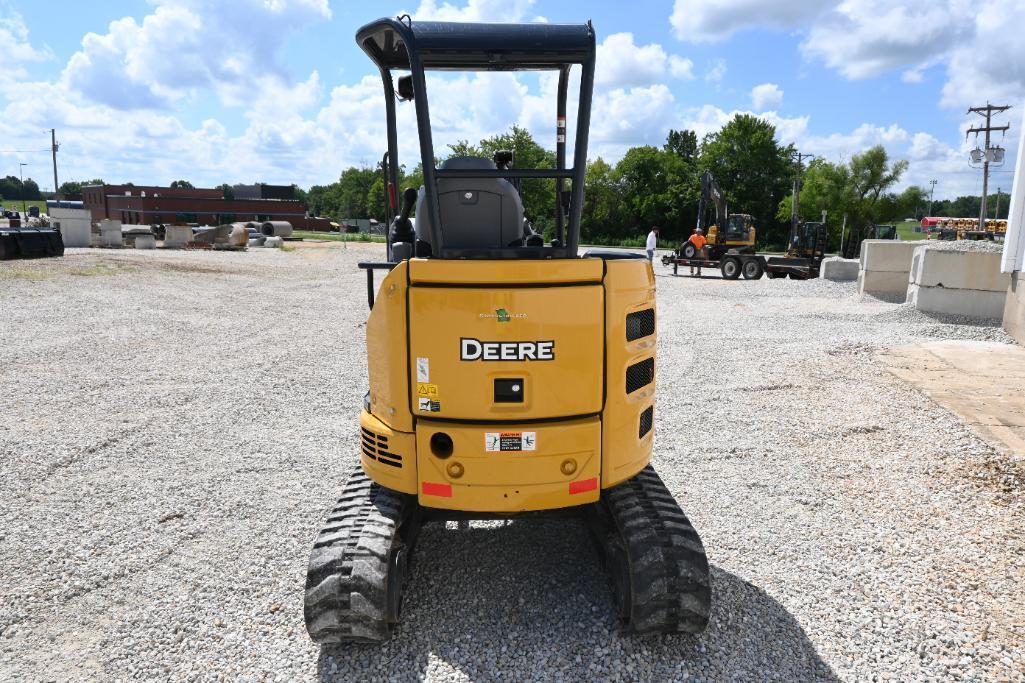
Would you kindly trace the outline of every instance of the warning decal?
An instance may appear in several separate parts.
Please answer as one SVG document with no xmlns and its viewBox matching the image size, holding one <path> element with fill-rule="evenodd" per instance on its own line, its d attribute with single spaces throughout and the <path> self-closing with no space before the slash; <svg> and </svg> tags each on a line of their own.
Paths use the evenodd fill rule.
<svg viewBox="0 0 1025 683">
<path fill-rule="evenodd" d="M 489 432 L 485 434 L 485 451 L 490 452 L 523 451 L 532 451 L 536 450 L 536 432 Z"/>
<path fill-rule="evenodd" d="M 418 406 L 420 411 L 429 412 L 440 412 L 440 402 L 430 398 L 418 398 Z"/>
<path fill-rule="evenodd" d="M 437 385 L 423 382 L 418 382 L 417 393 L 418 397 L 427 397 L 437 399 L 438 397 L 438 389 Z"/>
</svg>

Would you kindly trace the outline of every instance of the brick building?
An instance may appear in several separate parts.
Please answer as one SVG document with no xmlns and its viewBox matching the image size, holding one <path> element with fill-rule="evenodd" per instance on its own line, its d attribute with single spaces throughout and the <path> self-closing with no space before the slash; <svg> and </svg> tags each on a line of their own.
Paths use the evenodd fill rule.
<svg viewBox="0 0 1025 683">
<path fill-rule="evenodd" d="M 295 199 L 243 198 L 225 199 L 221 189 L 184 188 L 120 185 L 98 185 L 83 187 L 83 202 L 90 211 L 94 222 L 107 218 L 129 224 L 195 224 L 215 225 L 239 221 L 288 221 L 299 229 L 305 229 L 307 221 L 312 222 L 316 219 L 308 219 L 305 204 Z"/>
</svg>

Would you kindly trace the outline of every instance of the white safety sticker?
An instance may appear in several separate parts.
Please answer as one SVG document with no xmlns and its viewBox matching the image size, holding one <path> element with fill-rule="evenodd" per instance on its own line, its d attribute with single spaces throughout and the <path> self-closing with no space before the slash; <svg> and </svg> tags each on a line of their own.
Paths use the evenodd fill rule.
<svg viewBox="0 0 1025 683">
<path fill-rule="evenodd" d="M 429 398 L 418 398 L 418 407 L 420 411 L 429 412 L 440 412 L 440 402 L 437 400 Z"/>
<path fill-rule="evenodd" d="M 429 358 L 419 357 L 417 359 L 417 381 L 423 383 L 430 383 L 429 362 Z"/>
<path fill-rule="evenodd" d="M 535 451 L 537 443 L 536 432 L 505 432 L 499 433 L 493 432 L 489 432 L 485 434 L 485 451 L 490 452 L 523 451 Z"/>
</svg>

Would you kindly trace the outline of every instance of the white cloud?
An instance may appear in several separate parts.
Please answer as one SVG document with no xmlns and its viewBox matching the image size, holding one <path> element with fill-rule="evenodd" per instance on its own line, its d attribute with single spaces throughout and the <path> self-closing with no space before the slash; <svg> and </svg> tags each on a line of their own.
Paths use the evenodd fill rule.
<svg viewBox="0 0 1025 683">
<path fill-rule="evenodd" d="M 436 0 L 422 0 L 416 11 L 409 12 L 414 20 L 460 21 L 465 22 L 522 22 L 536 0 L 469 0 L 465 6 L 460 6 L 447 2 Z M 544 17 L 534 17 L 534 21 L 546 21 Z"/>
<path fill-rule="evenodd" d="M 23 67 L 24 63 L 44 61 L 53 57 L 49 49 L 33 47 L 29 39 L 29 33 L 21 15 L 11 11 L 10 15 L 0 16 L 0 84 L 22 77 L 26 74 Z M 4 10 L 4 6 L 0 5 L 0 10 Z"/>
<path fill-rule="evenodd" d="M 763 111 L 778 108 L 782 103 L 784 93 L 777 84 L 771 83 L 765 83 L 756 86 L 752 89 L 750 94 L 753 108 L 757 111 Z"/>
<path fill-rule="evenodd" d="M 786 27 L 801 23 L 814 17 L 820 11 L 823 4 L 822 0 L 774 0 L 770 2 L 762 0 L 676 0 L 669 20 L 678 39 L 696 42 L 721 40 L 741 30 L 758 26 Z"/>
<path fill-rule="evenodd" d="M 705 74 L 704 81 L 716 83 L 722 81 L 727 71 L 727 65 L 724 59 L 717 59 L 708 70 Z"/>
<path fill-rule="evenodd" d="M 277 60 L 282 35 L 311 23 L 330 19 L 331 13 L 326 0 L 240 0 L 229 5 L 213 0 L 156 0 L 156 8 L 140 22 L 128 17 L 112 22 L 104 34 L 89 33 L 82 39 L 82 48 L 71 57 L 62 75 L 67 86 L 94 101 L 121 110 L 168 107 L 180 99 L 201 89 L 213 90 L 225 104 L 234 105 L 246 102 L 269 77 L 285 81 L 288 74 Z"/>
<path fill-rule="evenodd" d="M 693 61 L 687 58 L 683 58 L 676 55 L 670 55 L 670 72 L 674 77 L 689 80 L 694 79 L 693 70 Z"/>
<path fill-rule="evenodd" d="M 692 78 L 691 70 L 693 65 L 690 60 L 675 55 L 669 56 L 660 44 L 654 43 L 642 46 L 635 45 L 633 33 L 626 32 L 610 34 L 597 48 L 595 79 L 597 88 L 611 88 L 627 86 L 645 86 L 664 80 L 667 70 L 673 76 L 683 78 Z"/>
<path fill-rule="evenodd" d="M 802 48 L 806 55 L 822 59 L 829 66 L 838 70 L 849 78 L 864 78 L 904 66 L 922 63 L 946 51 L 956 42 L 969 39 L 971 32 L 970 16 L 975 10 L 975 4 L 960 0 L 951 0 L 945 3 L 934 0 L 905 0 L 899 4 L 884 0 L 845 0 L 813 25 Z"/>
<path fill-rule="evenodd" d="M 676 0 L 670 22 L 678 39 L 695 42 L 725 39 L 736 32 L 757 27 L 796 28 L 805 34 L 800 49 L 807 59 L 820 61 L 851 79 L 869 78 L 890 71 L 900 71 L 904 83 L 922 83 L 929 68 L 944 68 L 947 77 L 940 102 L 944 106 L 957 108 L 986 101 L 1016 102 L 1025 97 L 1025 44 L 1014 27 L 1025 26 L 1025 3 L 1020 0 L 988 0 L 982 4 L 969 0 L 779 0 L 771 3 L 760 0 Z"/>
</svg>

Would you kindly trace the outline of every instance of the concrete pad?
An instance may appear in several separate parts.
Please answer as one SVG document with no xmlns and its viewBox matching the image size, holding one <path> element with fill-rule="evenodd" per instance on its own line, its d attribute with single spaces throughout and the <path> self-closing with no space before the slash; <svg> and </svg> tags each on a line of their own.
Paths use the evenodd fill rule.
<svg viewBox="0 0 1025 683">
<path fill-rule="evenodd" d="M 926 312 L 982 319 L 1001 320 L 1004 310 L 1006 293 L 968 289 L 950 289 L 943 287 L 928 287 L 911 283 L 907 290 L 907 301 L 917 309 Z"/>
<path fill-rule="evenodd" d="M 861 270 L 858 275 L 858 293 L 879 296 L 894 300 L 904 301 L 908 291 L 908 271 L 873 271 Z"/>
<path fill-rule="evenodd" d="M 1020 457 L 1025 457 L 1025 393 L 1020 389 L 1025 383 L 1025 348 L 1017 345 L 970 341 L 937 341 L 885 350 L 879 354 L 879 359 L 890 372 L 920 389 L 943 407 L 958 415 L 972 430 L 993 447 Z M 936 370 L 938 362 L 942 368 Z"/>
<path fill-rule="evenodd" d="M 186 226 L 171 225 L 166 227 L 165 233 L 164 246 L 167 248 L 183 248 L 187 242 L 193 239 L 192 227 Z"/>
<path fill-rule="evenodd" d="M 899 272 L 909 272 L 914 249 L 920 245 L 920 241 L 872 240 L 864 240 L 861 245 L 859 264 L 860 270 Z"/>
<path fill-rule="evenodd" d="M 1004 330 L 1020 344 L 1025 345 L 1025 279 L 1021 272 L 1014 272 L 1011 276 L 1005 302 L 1005 306 L 1002 317 Z"/>
<path fill-rule="evenodd" d="M 820 272 L 820 276 L 828 280 L 835 281 L 852 281 L 858 279 L 859 264 L 859 260 L 849 259 L 845 259 L 838 257 L 830 257 L 821 261 Z"/>
<path fill-rule="evenodd" d="M 910 281 L 918 285 L 951 289 L 981 290 L 999 292 L 1006 292 L 1010 283 L 1009 274 L 1000 272 L 1000 264 L 1001 254 L 997 252 L 946 251 L 937 249 L 922 248 L 916 250 L 913 257 Z"/>
</svg>

